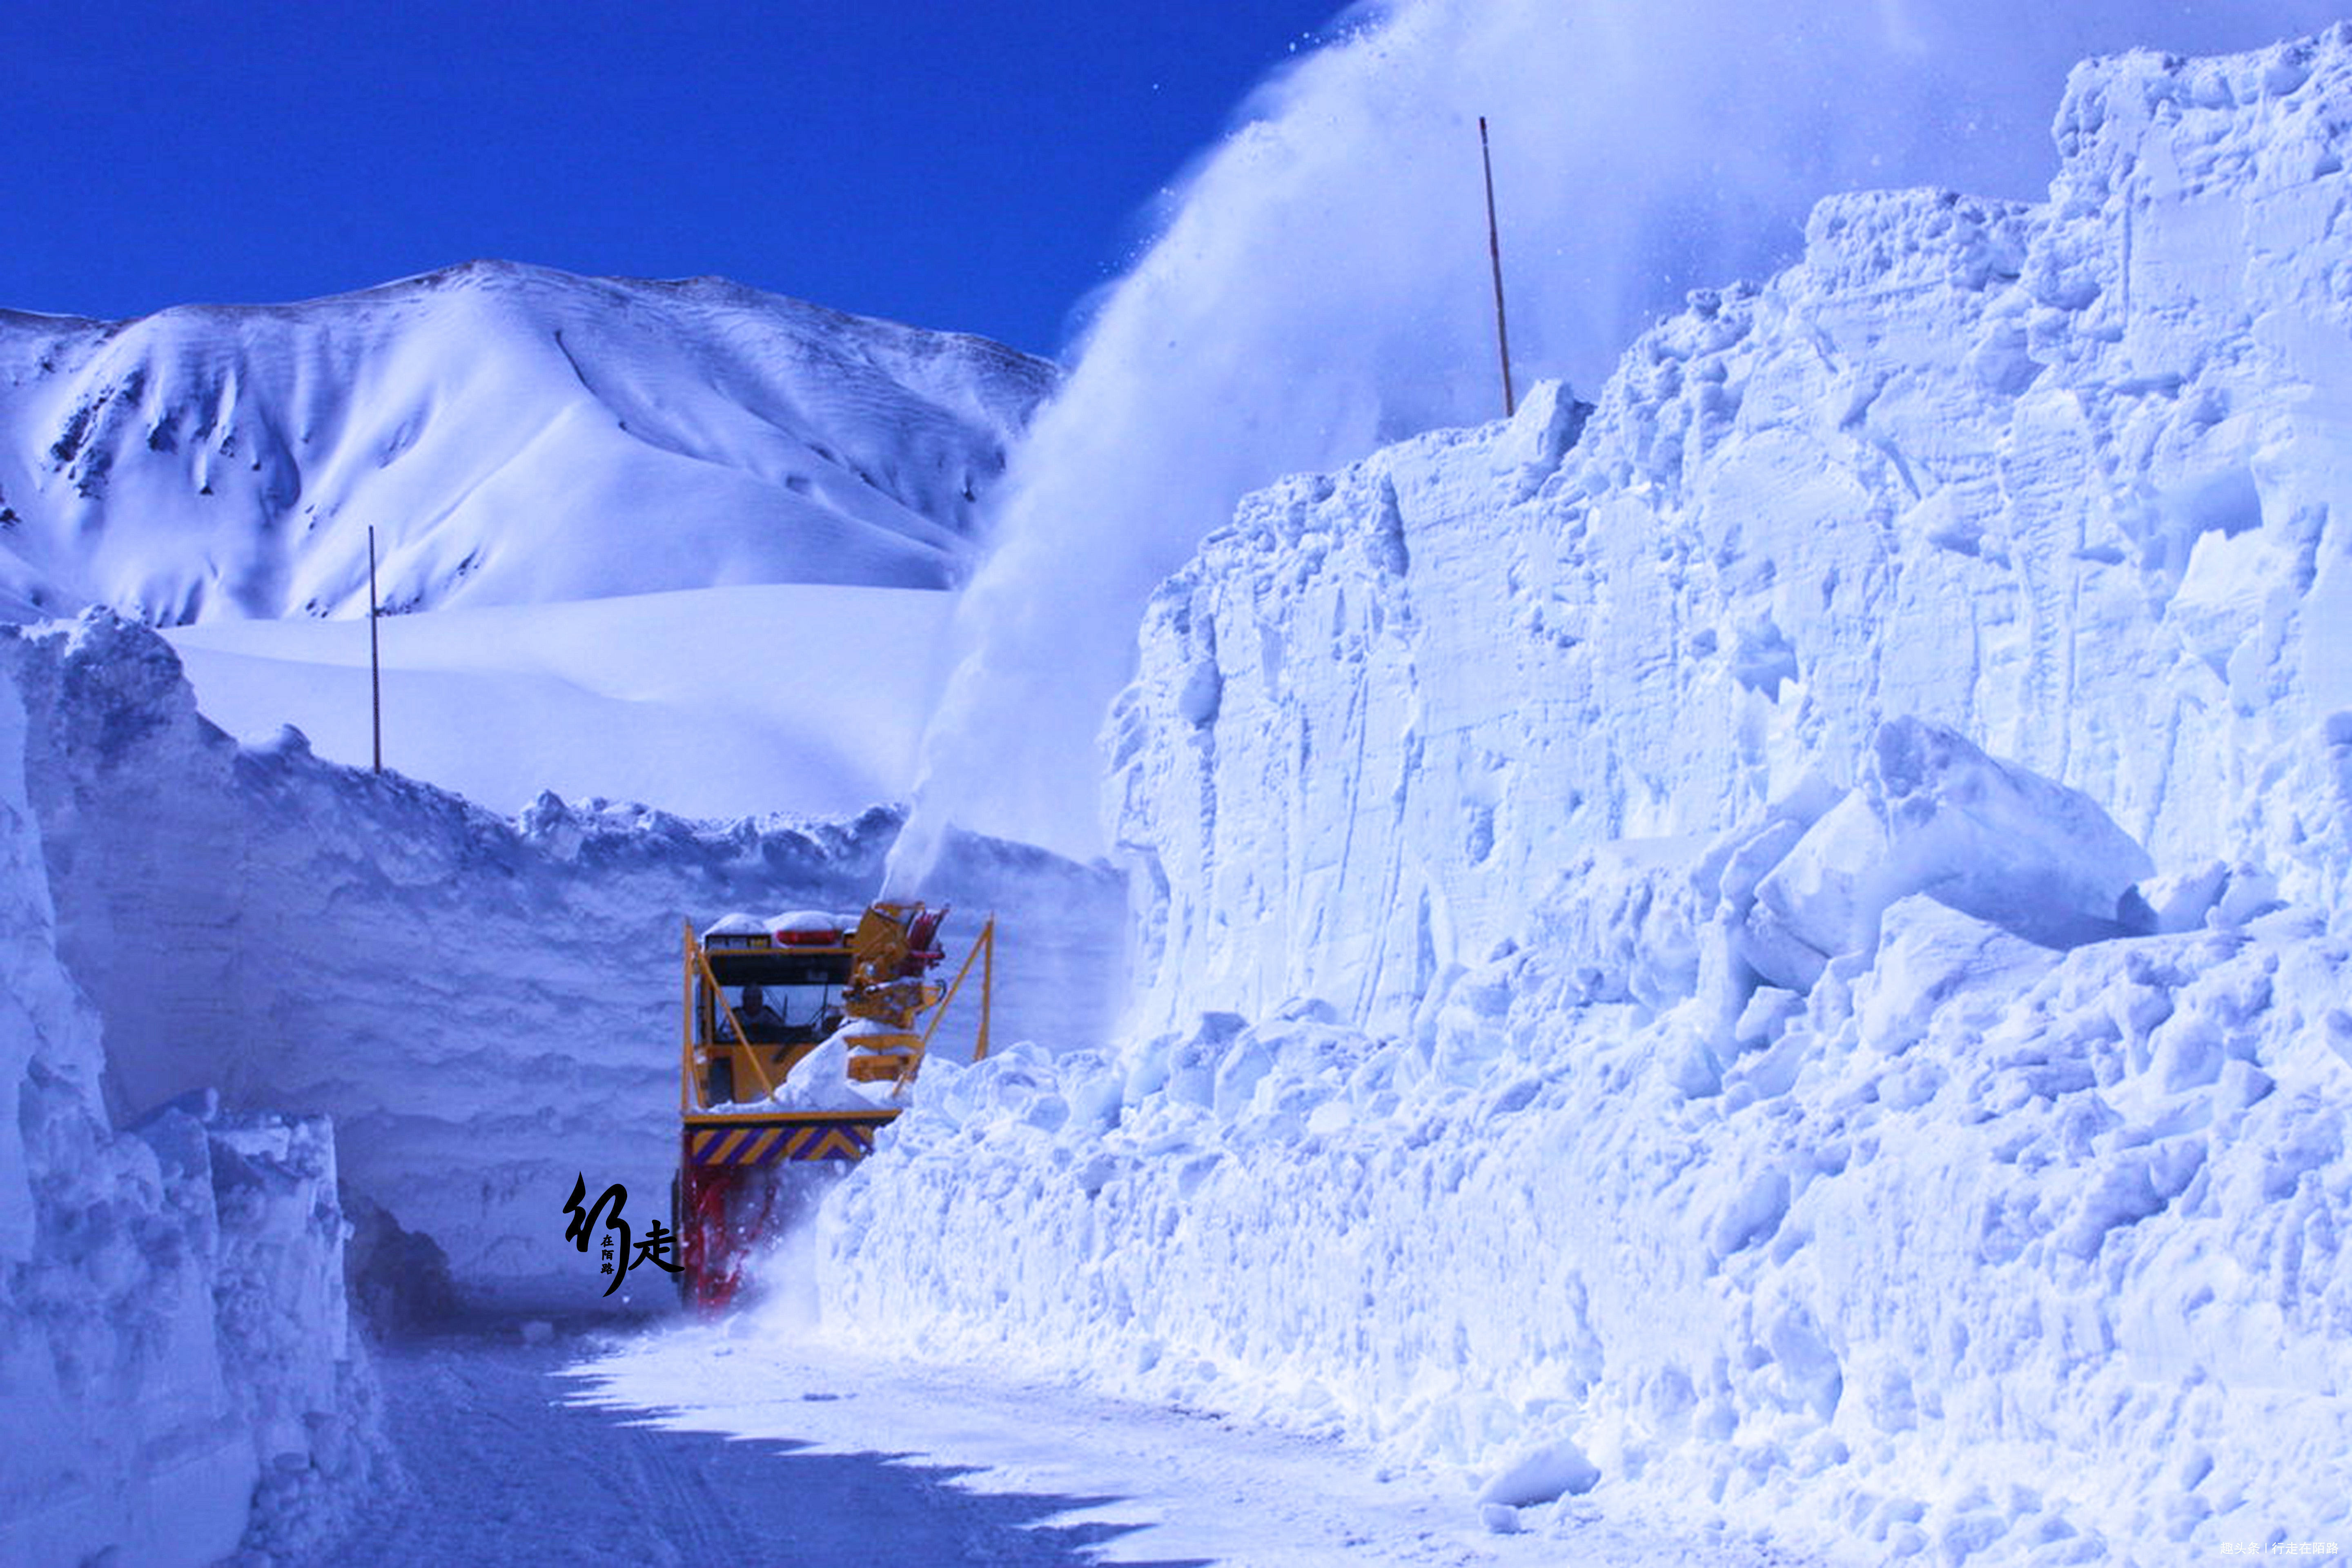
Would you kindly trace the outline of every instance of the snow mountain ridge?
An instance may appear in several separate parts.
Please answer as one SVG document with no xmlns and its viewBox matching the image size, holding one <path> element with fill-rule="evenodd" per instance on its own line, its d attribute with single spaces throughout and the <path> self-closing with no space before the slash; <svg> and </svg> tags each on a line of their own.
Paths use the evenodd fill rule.
<svg viewBox="0 0 2352 1568">
<path fill-rule="evenodd" d="M 287 306 L 180 308 L 110 324 L 0 311 L 0 614 L 23 620 L 101 604 L 150 624 L 365 614 L 368 525 L 377 529 L 381 601 L 394 611 L 571 600 L 712 585 L 800 582 L 940 588 L 964 573 L 982 498 L 1055 372 L 1051 365 L 981 339 L 858 318 L 713 279 L 663 282 L 583 278 L 507 262 L 476 262 L 353 293 Z"/>
</svg>

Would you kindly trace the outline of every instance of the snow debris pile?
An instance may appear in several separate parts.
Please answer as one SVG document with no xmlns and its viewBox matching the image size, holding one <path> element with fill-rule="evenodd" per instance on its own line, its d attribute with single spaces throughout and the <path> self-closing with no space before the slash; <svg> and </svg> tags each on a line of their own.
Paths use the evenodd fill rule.
<svg viewBox="0 0 2352 1568">
<path fill-rule="evenodd" d="M 728 584 L 801 582 L 938 587 L 961 579 L 979 503 L 1056 373 L 1046 363 L 983 340 L 855 317 L 713 279 L 665 282 L 587 279 L 506 262 L 477 262 L 347 295 L 282 307 L 186 307 L 119 324 L 0 313 L 0 618 L 25 619 L 100 604 L 152 624 L 366 613 L 369 523 L 378 525 L 383 603 L 395 610 L 541 603 Z"/>
<path fill-rule="evenodd" d="M 100 1017 L 58 961 L 57 922 L 26 768 L 26 711 L 13 681 L 0 680 L 0 1081 L 11 1086 L 14 1113 L 0 1121 L 0 1554 L 11 1563 L 119 1560 L 162 1564 L 213 1563 L 243 1545 L 267 1552 L 314 1546 L 332 1534 L 384 1461 L 366 1360 L 348 1334 L 333 1134 L 325 1118 L 226 1113 L 203 1094 L 163 1107 L 125 1132 L 104 1108 L 123 1097 L 107 1077 Z"/>
<path fill-rule="evenodd" d="M 2128 55 L 2078 68 L 2056 124 L 2063 163 L 2046 205 L 2000 205 L 1929 191 L 1839 196 L 1815 211 L 1803 262 L 1765 284 L 1706 292 L 1634 346 L 1589 411 L 1551 388 L 1503 426 L 1432 435 L 1257 494 L 1154 599 L 1108 740 L 1114 833 L 1137 866 L 1140 1006 L 1118 1055 L 1020 1050 L 937 1079 L 829 1213 L 824 1289 L 835 1329 L 999 1357 L 1013 1351 L 1125 1390 L 1349 1433 L 1472 1474 L 1493 1528 L 1568 1528 L 1585 1506 L 1705 1515 L 1887 1559 L 2132 1562 L 2352 1533 L 2352 1500 L 2313 1481 L 2352 1447 L 2352 299 L 2333 238 L 2351 218 L 2352 27 L 2222 60 Z"/>
<path fill-rule="evenodd" d="M 1144 1041 L 1122 1059 L 1012 1050 L 961 1073 L 928 1073 L 925 1098 L 832 1214 L 826 1301 L 844 1335 L 877 1322 L 955 1354 L 1024 1354 L 1129 1393 L 1347 1434 L 1486 1479 L 1479 1501 L 1498 1529 L 1541 1525 L 1517 1513 L 1584 1492 L 1661 1519 L 1703 1517 L 1879 1551 L 2102 1563 L 2162 1546 L 2341 1535 L 2345 1503 L 2311 1489 L 2312 1465 L 2352 1444 L 2352 1283 L 2340 1222 L 2352 1195 L 2344 1107 L 2352 1092 L 2352 944 L 2315 912 L 2215 897 L 2195 930 L 2045 946 L 1938 899 L 1937 888 L 1981 888 L 1969 858 L 1915 858 L 1864 946 L 1837 952 L 1805 988 L 1776 986 L 1740 961 L 1764 884 L 1796 859 L 1785 819 L 1766 818 L 1691 850 L 1679 868 L 1586 862 L 1538 905 L 1524 940 L 1463 971 L 1424 1032 L 1400 1037 L 1344 1026 L 1327 1005 L 1298 1002 L 1253 1024 L 1226 1013 Z M 1691 962 L 1637 988 L 1583 942 L 1602 910 L 1646 902 Z M 2063 879 L 2081 861 L 2059 847 L 2009 867 L 2032 881 Z"/>
<path fill-rule="evenodd" d="M 1755 904 L 1742 924 L 1740 955 L 1760 977 L 1796 990 L 1810 989 L 1831 957 L 1874 950 L 1883 914 L 1899 899 L 1916 892 L 2032 942 L 2054 948 L 2146 931 L 2154 921 L 2135 887 L 2155 868 L 2145 853 L 2086 796 L 1990 760 L 1955 731 L 1904 718 L 1880 727 L 1857 786 L 1800 838 L 1755 887 Z"/>
</svg>

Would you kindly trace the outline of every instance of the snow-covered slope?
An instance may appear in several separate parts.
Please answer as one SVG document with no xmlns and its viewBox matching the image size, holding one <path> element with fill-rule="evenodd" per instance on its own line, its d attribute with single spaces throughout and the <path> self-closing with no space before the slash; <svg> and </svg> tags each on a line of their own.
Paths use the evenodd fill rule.
<svg viewBox="0 0 2352 1568">
<path fill-rule="evenodd" d="M 938 696 L 955 595 L 914 589 L 782 583 L 551 604 L 434 610 L 379 621 L 385 765 L 500 812 L 519 811 L 544 790 L 568 798 L 655 802 L 681 816 L 717 819 L 769 815 L 850 815 L 909 794 L 919 733 Z M 362 766 L 373 760 L 368 625 L 361 621 L 220 621 L 168 630 L 205 716 L 243 739 L 264 743 L 285 723 L 300 728 L 320 758 Z"/>
<path fill-rule="evenodd" d="M 95 602 L 153 623 L 364 613 L 367 527 L 378 531 L 381 600 L 394 610 L 552 601 L 716 584 L 797 582 L 940 587 L 961 577 L 980 499 L 1054 374 L 1050 366 L 992 342 L 853 317 L 711 279 L 672 283 L 585 279 L 505 263 L 479 262 L 350 295 L 280 307 L 188 307 L 117 324 L 0 312 L 0 616 L 58 615 Z"/>
<path fill-rule="evenodd" d="M 2344 1540 L 2352 1504 L 2315 1479 L 2352 1449 L 2352 304 L 2340 236 L 2352 218 L 2352 27 L 2309 43 L 2213 61 L 2129 55 L 2078 69 L 2056 123 L 2063 163 L 2047 205 L 2006 206 L 1932 191 L 1837 197 L 1815 212 L 1803 263 L 1763 285 L 1706 293 L 1635 345 L 1588 412 L 1551 387 L 1505 426 L 1436 434 L 1259 494 L 1155 599 L 1109 738 L 1114 830 L 1139 867 L 1142 1026 L 1119 1059 L 1009 1058 L 943 1080 L 835 1215 L 825 1279 L 837 1331 L 1005 1352 L 1114 1384 L 1381 1439 L 1402 1458 L 1465 1466 L 1496 1524 L 1575 1532 L 1590 1509 L 1720 1520 L 1860 1561 L 2168 1563 Z M 947 1262 L 941 1240 L 993 1226 L 994 1246 Z"/>
</svg>

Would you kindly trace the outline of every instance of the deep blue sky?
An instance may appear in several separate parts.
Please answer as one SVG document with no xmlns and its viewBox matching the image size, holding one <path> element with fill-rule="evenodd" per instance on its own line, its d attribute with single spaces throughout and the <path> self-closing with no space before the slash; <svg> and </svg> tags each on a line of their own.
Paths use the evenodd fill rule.
<svg viewBox="0 0 2352 1568">
<path fill-rule="evenodd" d="M 114 318 L 186 302 L 272 302 L 336 292 L 485 256 L 593 273 L 669 278 L 711 272 L 841 309 L 992 336 L 1040 353 L 1060 348 L 1070 309 L 1121 267 L 1154 194 L 1224 127 L 1245 91 L 1339 10 L 1339 0 L 1031 0 L 1004 5 L 903 0 L 690 0 L 667 5 L 588 0 L 406 0 L 406 4 L 0 1 L 0 307 Z"/>
</svg>

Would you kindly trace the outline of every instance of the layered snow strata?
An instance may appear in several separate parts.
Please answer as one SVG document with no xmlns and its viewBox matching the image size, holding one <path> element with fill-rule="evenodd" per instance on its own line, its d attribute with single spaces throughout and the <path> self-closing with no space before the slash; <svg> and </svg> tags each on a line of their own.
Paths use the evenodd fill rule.
<svg viewBox="0 0 2352 1568">
<path fill-rule="evenodd" d="M 1413 439 L 1337 475 L 1295 479 L 1254 496 L 1149 607 L 1139 678 L 1111 721 L 1113 831 L 1145 868 L 1152 1019 L 1314 995 L 1378 1027 L 1423 1026 L 1450 972 L 1480 957 L 1574 856 L 1609 841 L 1715 832 L 1817 775 L 1842 787 L 1882 719 L 1915 714 L 2098 801 L 2168 867 L 2213 857 L 2266 862 L 2291 895 L 2333 900 L 2344 879 L 2342 714 L 2352 702 L 2352 295 L 2334 237 L 2352 216 L 2343 125 L 2352 117 L 2352 33 L 2219 61 L 2131 55 L 2078 69 L 2057 122 L 2064 160 L 2048 205 L 2015 207 L 1926 191 L 1838 196 L 1815 210 L 1802 262 L 1765 284 L 1707 293 L 1635 344 L 1584 422 L 1556 387 L 1534 395 L 1508 425 Z"/>
<path fill-rule="evenodd" d="M 0 1071 L 13 1110 L 0 1124 L 0 1558 L 17 1564 L 105 1561 L 204 1564 L 239 1546 L 313 1545 L 325 1537 L 381 1464 L 367 1366 L 348 1336 L 332 1133 L 323 1118 L 225 1117 L 202 1101 L 167 1109 L 125 1134 L 103 1110 L 100 1021 L 58 958 L 56 921 L 26 769 L 26 710 L 14 681 L 0 674 Z"/>
<path fill-rule="evenodd" d="M 712 279 L 669 282 L 585 279 L 511 263 L 478 262 L 348 295 L 280 307 L 187 307 L 116 324 L 0 311 L 0 616 L 18 620 L 101 603 L 153 624 L 365 613 L 371 523 L 379 534 L 383 601 L 396 609 L 532 603 L 735 584 L 795 582 L 936 587 L 960 578 L 980 499 L 1055 374 L 1048 364 L 982 340 L 857 318 Z"/>
<path fill-rule="evenodd" d="M 628 1189 L 625 1215 L 638 1237 L 662 1218 L 677 1156 L 681 922 L 739 909 L 857 910 L 872 894 L 898 818 L 882 808 L 848 821 L 696 824 L 642 807 L 541 801 L 510 819 L 408 780 L 323 763 L 291 731 L 273 744 L 244 751 L 200 717 L 168 646 L 155 635 L 96 612 L 76 624 L 0 633 L 0 665 L 22 690 L 30 721 L 20 746 L 65 963 L 103 1018 L 110 1102 L 134 1117 L 179 1094 L 215 1088 L 226 1104 L 332 1115 L 344 1178 L 399 1223 L 443 1246 L 459 1289 L 578 1306 L 596 1299 L 595 1264 L 565 1242 L 562 1204 L 576 1179 Z M 1121 973 L 1123 898 L 1115 878 L 1019 847 L 963 839 L 925 897 L 956 907 L 942 935 L 958 945 L 991 908 L 1001 916 L 996 1037 L 1060 1044 L 1101 1037 Z M 941 1049 L 968 1036 L 970 1016 L 947 1021 Z M 667 1299 L 663 1276 L 648 1279 L 639 1302 Z"/>
</svg>

